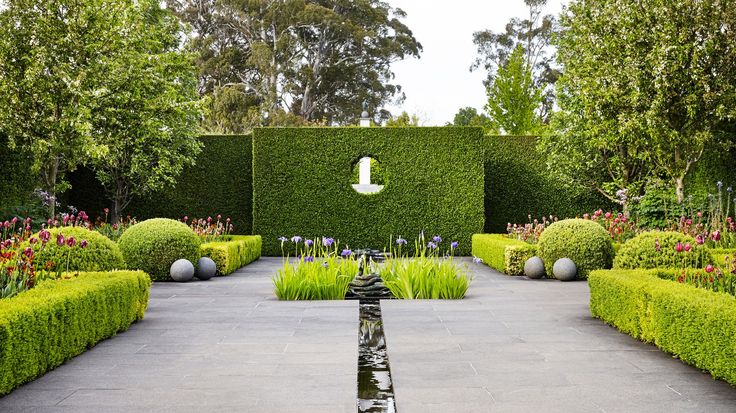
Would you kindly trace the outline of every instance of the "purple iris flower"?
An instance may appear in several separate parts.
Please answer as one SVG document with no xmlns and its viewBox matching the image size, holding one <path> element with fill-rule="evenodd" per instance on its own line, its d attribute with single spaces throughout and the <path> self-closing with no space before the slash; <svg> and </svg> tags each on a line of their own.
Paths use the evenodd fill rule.
<svg viewBox="0 0 736 413">
<path fill-rule="evenodd" d="M 427 245 L 428 248 L 433 249 L 437 249 L 437 244 L 434 242 L 429 242 Z"/>
<path fill-rule="evenodd" d="M 433 242 L 438 244 L 442 242 L 442 238 L 438 235 L 435 235 L 432 239 Z"/>
<path fill-rule="evenodd" d="M 460 244 L 456 241 L 453 241 L 450 246 L 452 250 L 453 249 L 456 249 L 459 245 Z"/>
<path fill-rule="evenodd" d="M 309 263 L 314 262 L 314 257 L 312 256 L 305 256 L 303 259 L 304 263 L 311 262 Z"/>
<path fill-rule="evenodd" d="M 308 247 L 311 247 L 314 243 L 314 241 L 310 239 L 308 239 L 305 241 L 305 245 Z"/>
<path fill-rule="evenodd" d="M 322 242 L 325 247 L 330 247 L 334 244 L 335 240 L 332 238 L 324 238 Z"/>
<path fill-rule="evenodd" d="M 484 261 L 480 258 L 475 256 L 473 258 L 473 263 L 478 264 L 482 263 Z"/>
<path fill-rule="evenodd" d="M 329 266 L 328 262 L 323 262 L 323 267 L 325 268 L 329 268 Z"/>
<path fill-rule="evenodd" d="M 286 237 L 282 236 L 277 239 L 283 244 L 285 242 L 289 240 Z"/>
<path fill-rule="evenodd" d="M 342 257 L 348 257 L 352 255 L 353 254 L 352 250 L 348 249 L 344 249 L 341 254 Z"/>
<path fill-rule="evenodd" d="M 407 245 L 407 240 L 402 238 L 397 238 L 395 242 L 396 242 L 397 245 Z"/>
<path fill-rule="evenodd" d="M 297 244 L 302 241 L 302 237 L 297 235 L 296 235 L 292 237 L 291 240 L 293 243 Z"/>
</svg>

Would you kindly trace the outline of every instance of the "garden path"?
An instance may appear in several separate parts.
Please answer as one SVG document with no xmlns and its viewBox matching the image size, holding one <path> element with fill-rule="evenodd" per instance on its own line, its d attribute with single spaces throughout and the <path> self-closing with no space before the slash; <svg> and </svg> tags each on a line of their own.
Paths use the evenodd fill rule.
<svg viewBox="0 0 736 413">
<path fill-rule="evenodd" d="M 189 284 L 157 283 L 152 287 L 150 307 L 144 320 L 0 400 L 0 411 L 5 412 L 327 412 L 354 412 L 356 403 L 358 306 L 356 301 L 330 302 L 278 302 L 273 298 L 270 278 L 280 265 L 280 259 L 264 258 L 230 276 Z M 521 277 L 506 277 L 484 266 L 468 264 L 476 276 L 468 297 L 461 301 L 383 301 L 382 308 L 398 412 L 642 412 L 733 412 L 736 408 L 736 389 L 610 327 L 589 316 L 587 283 L 581 282 L 532 281 Z"/>
</svg>

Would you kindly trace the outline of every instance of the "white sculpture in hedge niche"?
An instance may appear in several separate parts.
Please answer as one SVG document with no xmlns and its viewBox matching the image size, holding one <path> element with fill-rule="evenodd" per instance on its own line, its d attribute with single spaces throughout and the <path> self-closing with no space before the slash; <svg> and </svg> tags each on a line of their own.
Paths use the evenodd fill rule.
<svg viewBox="0 0 736 413">
<path fill-rule="evenodd" d="M 198 262 L 197 268 L 195 274 L 196 278 L 203 280 L 208 280 L 215 276 L 216 272 L 216 264 L 211 258 L 207 257 L 201 257 Z"/>
<path fill-rule="evenodd" d="M 189 260 L 183 259 L 179 259 L 172 264 L 170 268 L 170 275 L 173 280 L 179 282 L 186 282 L 192 280 L 195 271 L 194 266 Z"/>
<path fill-rule="evenodd" d="M 553 270 L 553 274 L 555 278 L 561 281 L 571 281 L 576 279 L 577 273 L 577 267 L 575 263 L 569 258 L 560 258 L 554 263 Z"/>
<path fill-rule="evenodd" d="M 526 261 L 524 265 L 524 273 L 528 278 L 533 279 L 542 279 L 545 275 L 545 269 L 543 260 L 537 256 L 533 256 Z"/>
</svg>

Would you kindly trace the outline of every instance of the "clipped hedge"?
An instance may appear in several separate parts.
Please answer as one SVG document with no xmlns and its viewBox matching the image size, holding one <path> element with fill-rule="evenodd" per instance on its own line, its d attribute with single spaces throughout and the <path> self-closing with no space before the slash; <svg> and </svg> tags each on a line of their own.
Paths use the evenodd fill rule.
<svg viewBox="0 0 736 413">
<path fill-rule="evenodd" d="M 538 254 L 538 245 L 528 244 L 527 245 L 511 246 L 506 247 L 504 255 L 505 261 L 506 274 L 514 276 L 519 276 L 524 275 L 524 266 L 527 260 Z"/>
<path fill-rule="evenodd" d="M 537 150 L 537 138 L 533 136 L 486 136 L 484 140 L 485 146 L 485 233 L 505 232 L 507 223 L 528 223 L 528 214 L 537 219 L 552 214 L 562 218 L 572 218 L 601 208 L 610 210 L 613 206 L 610 202 L 591 190 L 572 186 L 548 170 L 546 155 Z"/>
<path fill-rule="evenodd" d="M 701 253 L 703 246 L 697 246 L 694 238 L 688 235 L 672 231 L 648 231 L 640 234 L 624 243 L 617 253 L 614 262 L 614 268 L 621 269 L 647 269 L 667 267 L 700 267 L 705 264 L 704 259 L 709 260 L 710 256 L 705 257 Z M 684 246 L 687 242 L 693 247 L 693 251 L 679 253 L 674 249 L 679 241 Z M 655 250 L 657 241 L 660 245 L 660 251 Z"/>
<path fill-rule="evenodd" d="M 481 259 L 486 264 L 500 272 L 508 274 L 507 267 L 506 250 L 510 247 L 515 247 L 523 249 L 529 244 L 520 240 L 510 238 L 505 234 L 474 234 L 472 237 L 472 255 Z"/>
<path fill-rule="evenodd" d="M 9 393 L 14 388 L 39 376 L 81 353 L 102 340 L 127 329 L 133 322 L 142 319 L 148 304 L 150 281 L 148 275 L 140 271 L 118 271 L 114 272 L 84 273 L 69 280 L 47 281 L 28 291 L 9 299 L 0 300 L 0 395 Z"/>
<path fill-rule="evenodd" d="M 590 307 L 592 315 L 645 342 L 653 343 L 663 350 L 698 368 L 710 371 L 713 377 L 720 378 L 736 385 L 736 332 L 736 298 L 723 293 L 716 293 L 691 286 L 657 278 L 657 270 L 612 270 L 591 272 L 588 280 L 590 287 Z"/>
<path fill-rule="evenodd" d="M 228 236 L 225 241 L 210 242 L 202 244 L 200 248 L 202 256 L 210 257 L 216 264 L 218 275 L 227 275 L 232 273 L 238 269 L 256 260 L 261 256 L 262 242 L 261 236 L 239 236 Z"/>
<path fill-rule="evenodd" d="M 252 232 L 263 235 L 263 255 L 277 256 L 281 254 L 279 236 L 329 236 L 354 249 L 366 247 L 381 249 L 389 246 L 390 238 L 400 236 L 410 239 L 424 230 L 426 234 L 439 235 L 444 239 L 459 242 L 458 255 L 470 254 L 471 235 L 483 230 L 483 166 L 482 129 L 446 127 L 411 128 L 264 128 L 254 130 L 253 145 L 254 219 Z M 353 165 L 364 155 L 380 161 L 388 184 L 380 193 L 368 196 L 356 192 L 351 185 Z"/>
<path fill-rule="evenodd" d="M 61 227 L 48 229 L 51 236 L 50 242 L 36 254 L 35 261 L 42 266 L 49 261 L 55 264 L 54 270 L 67 271 L 107 271 L 125 269 L 125 265 L 121 251 L 117 244 L 98 232 L 79 227 Z M 75 247 L 58 246 L 55 241 L 60 233 L 67 239 L 71 236 L 75 239 Z M 79 244 L 85 239 L 89 245 L 84 249 Z M 38 238 L 38 234 L 33 235 Z M 21 248 L 25 247 L 26 243 Z"/>
<path fill-rule="evenodd" d="M 178 219 L 186 215 L 190 217 L 202 217 L 213 216 L 218 213 L 232 219 L 235 234 L 251 234 L 252 224 L 252 146 L 250 135 L 206 135 L 199 138 L 203 144 L 203 149 L 196 159 L 196 165 L 186 168 L 176 180 L 175 186 L 132 201 L 123 214 L 134 216 L 141 220 L 160 217 Z M 90 170 L 81 168 L 70 175 L 71 189 L 67 195 L 67 203 L 91 214 L 101 214 L 104 207 L 110 205 L 104 196 L 104 191 Z"/>
<path fill-rule="evenodd" d="M 539 254 L 544 263 L 547 274 L 551 274 L 555 262 L 562 258 L 569 258 L 577 265 L 577 279 L 586 279 L 589 272 L 593 270 L 611 268 L 615 253 L 611 238 L 607 231 L 597 222 L 581 219 L 568 219 L 555 222 L 542 232 L 539 241 Z"/>
<path fill-rule="evenodd" d="M 127 229 L 120 238 L 119 245 L 128 268 L 142 270 L 149 274 L 152 280 L 159 281 L 166 281 L 171 280 L 169 269 L 177 259 L 186 259 L 196 266 L 201 255 L 200 251 L 201 239 L 185 224 L 181 222 L 163 218 L 156 218 L 147 220 L 134 225 Z"/>
</svg>

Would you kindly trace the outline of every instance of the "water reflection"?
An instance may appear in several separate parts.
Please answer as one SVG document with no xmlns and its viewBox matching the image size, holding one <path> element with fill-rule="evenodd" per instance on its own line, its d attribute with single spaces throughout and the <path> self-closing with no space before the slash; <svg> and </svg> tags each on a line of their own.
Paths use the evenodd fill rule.
<svg viewBox="0 0 736 413">
<path fill-rule="evenodd" d="M 359 347 L 358 370 L 358 411 L 367 413 L 380 412 L 395 413 L 396 409 L 387 350 L 383 328 L 380 304 L 380 300 L 360 300 L 360 309 Z"/>
</svg>

